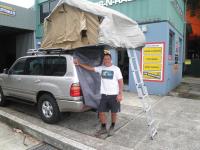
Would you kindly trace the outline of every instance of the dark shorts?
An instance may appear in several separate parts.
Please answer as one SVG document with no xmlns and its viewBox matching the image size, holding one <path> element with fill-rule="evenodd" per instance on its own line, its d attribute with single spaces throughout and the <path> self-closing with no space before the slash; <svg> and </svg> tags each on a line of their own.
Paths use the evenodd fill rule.
<svg viewBox="0 0 200 150">
<path fill-rule="evenodd" d="M 98 106 L 98 111 L 101 112 L 107 112 L 112 111 L 110 112 L 115 113 L 120 112 L 120 103 L 119 101 L 118 103 L 116 99 L 117 95 L 106 95 L 102 94 L 101 97 L 102 95 L 101 99 L 99 107 Z"/>
</svg>

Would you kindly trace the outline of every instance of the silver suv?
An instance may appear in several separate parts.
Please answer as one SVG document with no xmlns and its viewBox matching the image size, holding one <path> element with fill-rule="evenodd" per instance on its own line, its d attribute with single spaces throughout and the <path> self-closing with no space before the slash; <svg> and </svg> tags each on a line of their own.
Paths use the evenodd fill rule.
<svg viewBox="0 0 200 150">
<path fill-rule="evenodd" d="M 55 54 L 44 54 L 46 55 L 41 55 L 27 56 L 17 59 L 10 69 L 4 69 L 4 72 L 0 76 L 0 106 L 5 106 L 7 98 L 15 99 L 28 102 L 37 104 L 39 114 L 44 122 L 50 123 L 54 123 L 60 120 L 60 112 L 80 112 L 85 110 L 83 100 L 75 66 L 73 62 L 73 57 L 69 54 L 61 54 L 63 55 Z"/>
</svg>

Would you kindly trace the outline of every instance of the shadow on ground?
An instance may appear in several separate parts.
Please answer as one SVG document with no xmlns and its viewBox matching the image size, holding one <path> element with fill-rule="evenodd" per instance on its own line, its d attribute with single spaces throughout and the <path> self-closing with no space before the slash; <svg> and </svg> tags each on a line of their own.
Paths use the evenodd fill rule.
<svg viewBox="0 0 200 150">
<path fill-rule="evenodd" d="M 179 86 L 169 93 L 170 96 L 174 96 L 184 98 L 193 99 L 200 100 L 200 83 L 194 83 L 182 82 Z"/>
</svg>

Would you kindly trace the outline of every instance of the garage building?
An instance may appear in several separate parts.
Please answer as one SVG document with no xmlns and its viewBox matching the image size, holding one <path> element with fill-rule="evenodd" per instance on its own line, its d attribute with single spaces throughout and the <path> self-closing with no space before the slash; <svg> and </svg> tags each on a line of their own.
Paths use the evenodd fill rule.
<svg viewBox="0 0 200 150">
<path fill-rule="evenodd" d="M 9 68 L 16 59 L 17 58 L 26 54 L 27 49 L 34 48 L 35 42 L 34 37 L 35 31 L 34 33 L 35 27 L 35 12 L 33 8 L 28 9 L 12 5 L 6 3 L 0 2 L 0 52 L 1 50 L 0 59 L 0 72 L 2 72 L 4 68 Z"/>
</svg>

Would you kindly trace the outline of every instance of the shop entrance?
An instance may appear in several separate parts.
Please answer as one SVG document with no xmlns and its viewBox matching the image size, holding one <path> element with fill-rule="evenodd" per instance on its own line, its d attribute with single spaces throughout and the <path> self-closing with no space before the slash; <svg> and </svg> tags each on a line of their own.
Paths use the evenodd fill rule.
<svg viewBox="0 0 200 150">
<path fill-rule="evenodd" d="M 126 49 L 118 51 L 118 66 L 120 69 L 121 70 L 124 82 L 125 85 L 128 85 L 129 79 L 129 58 L 127 52 L 127 50 Z"/>
<path fill-rule="evenodd" d="M 187 54 L 186 59 L 191 61 L 189 63 L 188 65 L 186 62 L 185 66 L 185 70 L 184 70 L 185 75 L 193 76 L 196 77 L 200 77 L 200 68 L 199 70 L 200 62 L 200 36 L 198 37 L 193 37 L 188 39 L 187 44 Z"/>
<path fill-rule="evenodd" d="M 2 72 L 4 68 L 9 68 L 15 60 L 16 58 L 16 41 L 15 43 L 16 39 L 15 36 L 0 36 L 0 48 L 1 46 L 0 50 L 1 48 L 0 63 L 0 72 Z"/>
</svg>

